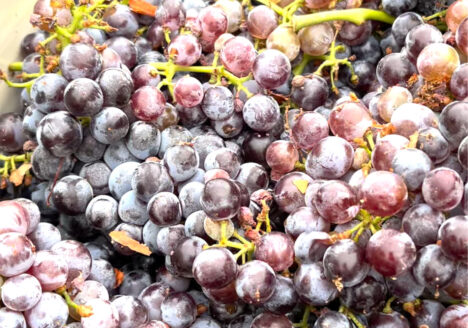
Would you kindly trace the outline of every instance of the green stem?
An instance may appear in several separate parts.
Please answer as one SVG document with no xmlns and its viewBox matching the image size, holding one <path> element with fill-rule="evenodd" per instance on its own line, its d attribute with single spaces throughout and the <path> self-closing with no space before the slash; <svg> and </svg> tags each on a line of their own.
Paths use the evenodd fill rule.
<svg viewBox="0 0 468 328">
<path fill-rule="evenodd" d="M 423 18 L 425 22 L 427 22 L 440 17 L 445 17 L 445 16 L 447 12 L 447 10 L 443 10 L 443 11 L 438 12 L 430 16 L 424 17 Z"/>
<path fill-rule="evenodd" d="M 9 64 L 8 69 L 11 71 L 22 71 L 23 67 L 23 63 L 21 62 L 14 62 Z"/>
<path fill-rule="evenodd" d="M 69 307 L 75 310 L 77 314 L 81 317 L 87 317 L 92 315 L 93 314 L 92 309 L 91 307 L 83 305 L 79 305 L 74 302 L 70 297 L 65 287 L 62 287 L 58 289 L 57 288 L 56 293 L 62 296 Z"/>
<path fill-rule="evenodd" d="M 303 57 L 301 61 L 293 70 L 293 72 L 294 76 L 301 75 L 309 62 L 312 58 L 311 56 L 304 53 Z"/>
<path fill-rule="evenodd" d="M 393 297 L 390 297 L 387 301 L 385 306 L 382 312 L 386 314 L 390 314 L 394 311 L 393 310 L 391 306 L 392 302 L 397 298 L 395 296 L 391 296 Z"/>
<path fill-rule="evenodd" d="M 307 328 L 308 326 L 308 322 L 310 315 L 311 311 L 312 311 L 316 310 L 312 307 L 313 306 L 307 305 L 304 312 L 301 322 L 294 324 L 293 326 L 297 328 Z"/>
<path fill-rule="evenodd" d="M 361 24 L 368 20 L 375 20 L 390 24 L 394 22 L 395 18 L 382 11 L 364 8 L 358 8 L 354 9 L 339 10 L 327 11 L 322 11 L 311 14 L 299 16 L 292 16 L 292 23 L 296 32 L 305 27 L 325 22 L 339 20 L 349 21 L 357 25 Z"/>
<path fill-rule="evenodd" d="M 344 314 L 345 315 L 355 324 L 357 328 L 366 328 L 357 318 L 351 310 L 342 305 L 339 309 L 339 312 Z"/>
</svg>

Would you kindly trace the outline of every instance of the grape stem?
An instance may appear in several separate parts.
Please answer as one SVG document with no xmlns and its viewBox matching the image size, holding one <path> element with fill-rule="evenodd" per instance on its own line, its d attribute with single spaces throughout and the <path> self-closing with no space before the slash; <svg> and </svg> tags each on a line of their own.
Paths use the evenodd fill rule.
<svg viewBox="0 0 468 328">
<path fill-rule="evenodd" d="M 447 8 L 446 10 L 441 11 L 434 14 L 430 16 L 424 17 L 423 18 L 425 22 L 429 22 L 430 21 L 438 18 L 445 17 L 447 12 Z"/>
<path fill-rule="evenodd" d="M 188 66 L 176 65 L 171 61 L 166 62 L 158 62 L 150 63 L 159 73 L 167 77 L 162 81 L 158 87 L 165 85 L 167 85 L 172 96 L 174 99 L 172 77 L 178 72 L 185 72 L 200 73 L 211 74 L 223 77 L 227 79 L 231 84 L 235 85 L 237 89 L 243 91 L 247 96 L 249 98 L 254 95 L 243 85 L 244 82 L 250 80 L 250 75 L 246 77 L 240 78 L 234 75 L 226 70 L 223 65 L 213 66 Z"/>
<path fill-rule="evenodd" d="M 374 20 L 390 24 L 394 22 L 395 18 L 392 16 L 382 11 L 364 8 L 357 8 L 353 9 L 324 11 L 322 11 L 306 15 L 297 16 L 293 16 L 291 21 L 296 32 L 303 28 L 309 26 L 331 21 L 341 20 L 342 21 L 348 21 L 357 25 L 361 25 L 368 20 Z"/>
<path fill-rule="evenodd" d="M 382 312 L 386 314 L 390 314 L 394 311 L 393 310 L 391 306 L 392 302 L 397 298 L 394 296 L 393 296 L 388 299 L 384 308 L 382 311 Z"/>
<path fill-rule="evenodd" d="M 21 62 L 14 62 L 9 64 L 8 69 L 11 71 L 22 71 L 23 67 L 23 63 Z"/>
<path fill-rule="evenodd" d="M 79 305 L 74 302 L 70 297 L 65 287 L 65 286 L 62 287 L 56 290 L 56 293 L 62 296 L 65 300 L 68 306 L 76 311 L 80 317 L 88 317 L 92 315 L 93 315 L 93 311 L 92 307 L 84 305 Z"/>
<path fill-rule="evenodd" d="M 260 230 L 262 226 L 264 222 L 266 226 L 266 233 L 270 233 L 271 231 L 271 222 L 270 224 L 269 214 L 270 208 L 267 204 L 265 198 L 261 200 L 262 209 L 260 213 L 258 214 L 257 219 L 257 225 L 255 229 L 255 230 L 260 231 Z"/>
<path fill-rule="evenodd" d="M 341 305 L 339 309 L 339 312 L 343 314 L 349 318 L 356 326 L 358 328 L 366 328 L 357 318 L 352 311 L 343 305 Z"/>
<path fill-rule="evenodd" d="M 310 313 L 316 310 L 315 308 L 309 305 L 307 305 L 304 312 L 301 322 L 293 324 L 294 327 L 299 328 L 307 328 L 308 326 L 308 322 L 310 315 Z"/>
</svg>

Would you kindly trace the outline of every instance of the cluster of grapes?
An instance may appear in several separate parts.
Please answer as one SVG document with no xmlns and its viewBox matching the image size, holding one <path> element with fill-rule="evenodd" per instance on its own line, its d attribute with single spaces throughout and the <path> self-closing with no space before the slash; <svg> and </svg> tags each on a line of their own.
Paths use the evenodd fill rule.
<svg viewBox="0 0 468 328">
<path fill-rule="evenodd" d="M 37 0 L 30 21 L 39 31 L 26 35 L 21 44 L 24 60 L 8 66 L 14 77 L 1 71 L 0 76 L 9 86 L 21 88 L 21 113 L 0 114 L 0 196 L 0 328 L 367 328 L 468 328 L 468 1 L 368 0 Z"/>
</svg>

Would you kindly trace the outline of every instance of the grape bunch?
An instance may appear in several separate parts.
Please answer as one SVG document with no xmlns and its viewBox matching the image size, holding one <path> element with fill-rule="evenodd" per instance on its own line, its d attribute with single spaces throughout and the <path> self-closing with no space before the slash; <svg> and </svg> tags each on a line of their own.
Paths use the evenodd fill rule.
<svg viewBox="0 0 468 328">
<path fill-rule="evenodd" d="M 468 1 L 381 0 L 36 0 L 29 22 L 38 29 L 21 40 L 22 61 L 12 63 L 0 75 L 5 85 L 22 89 L 21 95 L 0 118 L 0 328 L 468 328 Z"/>
</svg>

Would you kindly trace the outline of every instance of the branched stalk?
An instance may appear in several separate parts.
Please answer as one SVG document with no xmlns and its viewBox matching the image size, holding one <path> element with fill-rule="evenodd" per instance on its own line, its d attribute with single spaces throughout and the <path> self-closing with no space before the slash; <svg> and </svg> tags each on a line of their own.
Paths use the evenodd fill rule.
<svg viewBox="0 0 468 328">
<path fill-rule="evenodd" d="M 354 324 L 358 328 L 366 328 L 357 318 L 351 310 L 346 307 L 342 305 L 339 309 L 339 312 L 342 313 L 350 319 Z"/>
<path fill-rule="evenodd" d="M 397 298 L 394 296 L 393 296 L 388 299 L 384 308 L 382 311 L 382 312 L 386 314 L 390 314 L 394 311 L 393 310 L 391 306 L 392 302 Z"/>
<path fill-rule="evenodd" d="M 80 305 L 76 304 L 70 297 L 65 287 L 65 286 L 62 287 L 56 290 L 56 293 L 62 296 L 65 300 L 68 306 L 76 311 L 77 314 L 81 317 L 88 317 L 92 315 L 93 314 L 93 310 L 90 306 Z"/>
<path fill-rule="evenodd" d="M 292 16 L 292 23 L 296 32 L 305 27 L 326 22 L 339 20 L 352 22 L 357 25 L 360 25 L 368 20 L 374 20 L 390 24 L 394 22 L 395 18 L 392 16 L 382 11 L 364 8 L 358 8 L 354 9 L 322 11 L 306 15 L 296 16 Z"/>
</svg>

